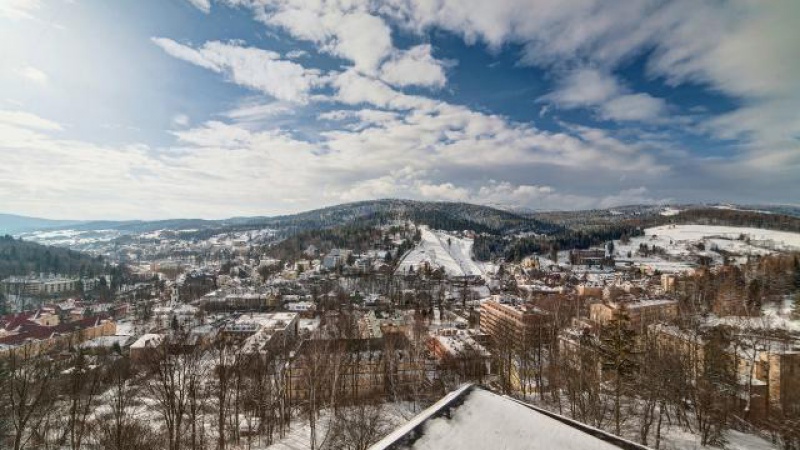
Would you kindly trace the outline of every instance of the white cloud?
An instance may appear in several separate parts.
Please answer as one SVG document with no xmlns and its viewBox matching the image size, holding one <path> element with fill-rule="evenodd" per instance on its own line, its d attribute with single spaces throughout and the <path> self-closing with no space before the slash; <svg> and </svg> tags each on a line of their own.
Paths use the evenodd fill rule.
<svg viewBox="0 0 800 450">
<path fill-rule="evenodd" d="M 397 86 L 407 86 L 414 85 L 432 87 L 443 87 L 446 83 L 446 78 L 442 62 L 435 59 L 431 54 L 432 48 L 430 44 L 422 44 L 398 53 L 382 65 L 380 78 L 388 83 Z"/>
<path fill-rule="evenodd" d="M 413 85 L 433 87 L 440 87 L 447 83 L 442 63 L 431 56 L 431 45 L 425 44 L 414 46 L 406 50 L 396 49 L 392 41 L 392 30 L 384 18 L 374 10 L 382 7 L 364 0 L 311 2 L 300 0 L 266 0 L 262 1 L 234 1 L 235 4 L 247 4 L 257 11 L 257 17 L 268 25 L 282 28 L 295 38 L 315 43 L 320 51 L 339 57 L 352 62 L 351 68 L 361 74 L 377 78 L 396 86 L 408 86 Z"/>
<path fill-rule="evenodd" d="M 190 4 L 206 14 L 210 13 L 211 7 L 211 1 L 209 0 L 187 0 Z"/>
<path fill-rule="evenodd" d="M 540 98 L 540 101 L 549 101 L 563 108 L 591 107 L 597 110 L 601 118 L 609 120 L 622 121 L 651 121 L 662 117 L 667 111 L 666 102 L 662 99 L 654 97 L 646 93 L 631 93 L 612 76 L 595 69 L 583 68 L 572 71 L 560 81 L 558 87 L 555 91 Z"/>
<path fill-rule="evenodd" d="M 667 109 L 665 100 L 653 97 L 645 93 L 639 93 L 637 94 L 631 94 L 621 95 L 608 101 L 600 106 L 603 117 L 611 120 L 622 121 L 645 121 L 657 119 L 665 114 Z"/>
<path fill-rule="evenodd" d="M 291 103 L 276 101 L 266 103 L 256 102 L 249 102 L 241 105 L 233 109 L 223 113 L 224 116 L 238 121 L 256 121 L 281 115 L 290 115 L 294 113 L 294 109 Z"/>
<path fill-rule="evenodd" d="M 17 69 L 16 72 L 19 76 L 27 80 L 35 83 L 41 85 L 46 85 L 49 79 L 48 75 L 44 72 L 32 66 L 24 66 Z"/>
<path fill-rule="evenodd" d="M 197 49 L 166 38 L 152 38 L 155 43 L 170 55 L 207 69 L 224 74 L 234 83 L 269 94 L 279 100 L 303 104 L 308 101 L 310 91 L 321 83 L 319 71 L 307 69 L 296 63 L 281 59 L 278 53 L 253 47 L 247 47 L 215 41 L 206 42 L 203 46 Z"/>
<path fill-rule="evenodd" d="M 338 74 L 334 76 L 331 83 L 336 91 L 335 100 L 344 103 L 352 105 L 369 104 L 381 107 L 400 110 L 410 110 L 416 108 L 430 108 L 438 102 L 425 97 L 408 95 L 396 90 L 380 80 L 364 76 L 351 69 Z"/>
<path fill-rule="evenodd" d="M 45 119 L 31 113 L 20 111 L 8 111 L 0 110 L 0 124 L 36 130 L 51 131 L 60 131 L 64 128 L 59 124 L 53 121 Z"/>
<path fill-rule="evenodd" d="M 308 2 L 291 0 L 270 2 L 261 6 L 265 12 L 260 16 L 265 23 L 283 28 L 296 38 L 313 42 L 319 45 L 320 50 L 351 61 L 357 71 L 369 74 L 375 74 L 380 64 L 393 50 L 390 27 L 378 16 L 370 14 L 364 2 L 355 1 L 339 4 L 332 2 Z"/>
<path fill-rule="evenodd" d="M 173 131 L 178 143 L 169 148 L 153 148 L 140 144 L 116 147 L 53 137 L 62 126 L 26 112 L 0 112 L 0 148 L 8 158 L 0 168 L 0 197 L 3 209 L 57 217 L 99 218 L 103 216 L 151 218 L 155 217 L 257 215 L 302 210 L 344 201 L 391 197 L 460 201 L 554 209 L 570 209 L 656 201 L 661 197 L 642 187 L 609 193 L 601 179 L 628 177 L 632 183 L 659 181 L 664 170 L 647 154 L 644 147 L 622 143 L 600 130 L 584 128 L 574 135 L 550 133 L 457 106 L 440 103 L 431 108 L 408 112 L 374 109 L 342 110 L 330 116 L 356 122 L 356 127 L 327 132 L 307 141 L 280 130 L 254 131 L 241 124 L 212 121 L 186 129 Z M 577 190 L 573 192 L 545 181 L 534 184 L 511 180 L 542 179 L 553 175 L 565 177 Z M 96 195 L 112 186 L 121 186 L 113 195 Z"/>
<path fill-rule="evenodd" d="M 709 121 L 707 129 L 717 137 L 744 139 L 750 151 L 762 156 L 772 151 L 784 152 L 789 147 L 800 153 L 796 136 L 800 135 L 800 125 L 796 112 L 800 107 L 800 60 L 797 56 L 797 44 L 800 40 L 800 28 L 797 23 L 800 12 L 800 3 L 795 0 L 703 2 L 680 0 L 665 2 L 634 0 L 624 2 L 539 0 L 511 0 L 499 2 L 487 2 L 480 0 L 396 0 L 389 15 L 410 30 L 422 33 L 432 28 L 441 28 L 462 35 L 467 42 L 483 41 L 495 49 L 512 42 L 525 48 L 523 61 L 549 70 L 588 64 L 604 73 L 611 73 L 635 56 L 646 56 L 649 75 L 670 84 L 698 83 L 738 99 L 742 106 L 730 113 Z M 605 111 L 600 111 L 601 116 L 619 120 L 646 120 L 664 108 L 659 99 L 642 97 L 645 93 L 624 92 L 640 97 L 623 99 Z M 575 95 L 574 102 L 602 98 L 610 85 L 597 85 Z M 620 108 L 627 103 L 636 108 L 636 113 L 622 114 Z"/>
<path fill-rule="evenodd" d="M 286 53 L 286 57 L 290 59 L 297 59 L 305 57 L 307 57 L 309 53 L 303 50 L 292 50 Z"/>
<path fill-rule="evenodd" d="M 759 199 L 792 199 L 779 186 L 797 186 L 800 75 L 794 55 L 797 27 L 792 23 L 797 3 L 777 1 L 757 6 L 739 0 L 711 3 L 678 0 L 664 3 L 638 0 L 618 4 L 598 1 L 516 0 L 489 2 L 475 0 L 309 1 L 299 0 L 255 0 L 258 19 L 316 46 L 316 51 L 345 59 L 344 67 L 326 74 L 295 62 L 301 52 L 277 53 L 228 41 L 189 45 L 161 37 L 152 40 L 168 54 L 220 74 L 231 82 L 265 94 L 250 97 L 202 124 L 179 120 L 175 145 L 161 149 L 144 145 L 114 146 L 59 138 L 62 125 L 23 111 L 0 111 L 0 150 L 10 158 L 0 167 L 0 199 L 5 209 L 78 217 L 118 216 L 145 217 L 265 214 L 300 210 L 346 200 L 387 197 L 405 197 L 565 209 L 653 202 L 676 191 L 691 199 L 725 196 L 731 187 L 743 193 L 756 186 Z M 552 76 L 565 75 L 542 108 L 589 108 L 601 119 L 624 121 L 654 121 L 666 115 L 666 101 L 634 90 L 619 77 L 621 65 L 647 50 L 649 83 L 699 83 L 740 100 L 742 106 L 707 123 L 705 129 L 719 137 L 741 139 L 753 144 L 748 154 L 732 156 L 733 161 L 709 163 L 636 129 L 635 139 L 617 132 L 565 124 L 562 132 L 551 132 L 501 116 L 403 91 L 412 86 L 443 88 L 447 82 L 445 64 L 434 58 L 428 43 L 401 50 L 393 45 L 391 25 L 400 24 L 407 31 L 426 33 L 435 28 L 453 31 L 469 42 L 484 41 L 497 50 L 510 42 L 522 46 L 525 64 L 536 64 Z M 321 120 L 343 122 L 321 124 L 319 132 L 297 104 L 316 102 L 332 111 L 316 116 Z M 300 128 L 272 118 L 294 113 Z"/>
<path fill-rule="evenodd" d="M 621 92 L 622 88 L 614 78 L 595 69 L 579 69 L 571 72 L 559 82 L 559 88 L 550 94 L 546 95 L 543 99 L 551 101 L 562 107 L 577 107 L 598 105 L 616 96 Z"/>
<path fill-rule="evenodd" d="M 27 19 L 34 19 L 33 12 L 41 8 L 41 2 L 38 0 L 3 0 L 0 4 L 0 18 L 6 18 L 14 20 Z"/>
</svg>

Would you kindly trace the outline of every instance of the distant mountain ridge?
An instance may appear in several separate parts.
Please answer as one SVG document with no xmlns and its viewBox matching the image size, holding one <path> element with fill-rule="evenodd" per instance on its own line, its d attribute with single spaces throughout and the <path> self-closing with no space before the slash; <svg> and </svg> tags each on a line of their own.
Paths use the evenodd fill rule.
<svg viewBox="0 0 800 450">
<path fill-rule="evenodd" d="M 0 235 L 13 234 L 30 231 L 47 229 L 51 229 L 67 227 L 79 224 L 84 222 L 72 220 L 55 220 L 24 216 L 12 214 L 0 214 Z"/>
<path fill-rule="evenodd" d="M 185 219 L 106 221 L 53 220 L 0 213 L 0 234 L 18 234 L 27 232 L 70 228 L 81 231 L 100 230 L 115 230 L 125 233 L 144 233 L 163 229 L 178 230 L 231 230 L 261 228 L 272 228 L 281 230 L 289 234 L 316 229 L 353 225 L 376 225 L 398 220 L 406 220 L 448 230 L 470 230 L 493 233 L 525 232 L 550 233 L 590 218 L 638 217 L 656 215 L 666 205 L 632 205 L 581 211 L 543 211 L 455 202 L 431 202 L 396 199 L 381 199 L 341 204 L 289 215 L 270 216 L 237 217 L 221 220 Z M 776 213 L 800 218 L 800 208 L 792 206 L 765 206 L 750 205 L 737 207 L 744 211 Z M 712 209 L 713 205 L 673 205 L 680 210 Z"/>
</svg>

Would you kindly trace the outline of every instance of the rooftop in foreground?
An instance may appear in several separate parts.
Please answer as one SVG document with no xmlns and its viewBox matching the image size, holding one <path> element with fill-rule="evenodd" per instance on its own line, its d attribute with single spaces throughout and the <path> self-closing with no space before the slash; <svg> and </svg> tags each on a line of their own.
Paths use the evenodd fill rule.
<svg viewBox="0 0 800 450">
<path fill-rule="evenodd" d="M 595 450 L 646 450 L 647 448 L 589 426 L 510 398 L 499 395 L 474 385 L 466 385 L 450 394 L 372 446 L 370 450 L 475 449 L 495 448 L 502 449 Z"/>
</svg>

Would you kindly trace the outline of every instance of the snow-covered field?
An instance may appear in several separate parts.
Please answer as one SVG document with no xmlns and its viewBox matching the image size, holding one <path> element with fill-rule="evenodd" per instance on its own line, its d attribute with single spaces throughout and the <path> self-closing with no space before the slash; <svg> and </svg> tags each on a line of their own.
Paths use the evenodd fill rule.
<svg viewBox="0 0 800 450">
<path fill-rule="evenodd" d="M 750 329 L 781 329 L 793 332 L 800 332 L 800 321 L 792 317 L 794 301 L 789 295 L 778 304 L 772 303 L 767 304 L 762 307 L 762 316 L 758 317 L 740 317 L 736 316 L 720 317 L 710 316 L 708 322 L 711 326 L 721 324 Z"/>
<path fill-rule="evenodd" d="M 270 450 L 306 450 L 310 448 L 310 443 L 311 429 L 308 421 L 300 419 L 293 422 L 292 426 L 286 436 L 270 446 L 262 446 L 257 443 L 253 443 L 250 447 L 253 450 L 259 449 Z M 405 402 L 399 402 L 397 403 L 385 403 L 382 407 L 380 413 L 384 416 L 386 421 L 385 426 L 387 431 L 381 434 L 387 433 L 404 424 L 415 416 L 418 412 L 413 404 Z M 330 413 L 323 409 L 317 422 L 317 439 L 321 441 L 325 439 L 327 429 L 330 423 Z"/>
<path fill-rule="evenodd" d="M 800 250 L 800 234 L 791 232 L 779 231 L 756 228 L 700 225 L 665 225 L 646 229 L 644 237 L 650 245 L 654 235 L 657 240 L 667 244 L 671 241 L 676 245 L 706 240 L 710 240 L 719 245 L 721 249 L 734 251 L 795 250 Z M 743 235 L 750 240 L 749 245 L 746 241 L 737 240 Z"/>
<path fill-rule="evenodd" d="M 94 244 L 108 242 L 120 236 L 121 232 L 114 230 L 96 230 L 84 231 L 68 229 L 60 230 L 37 231 L 18 235 L 23 239 L 46 245 L 50 245 L 73 248 L 77 249 Z"/>
<path fill-rule="evenodd" d="M 458 237 L 439 231 L 435 231 L 425 227 L 421 227 L 421 239 L 418 245 L 404 257 L 397 269 L 398 273 L 407 273 L 412 269 L 417 272 L 425 261 L 433 268 L 442 267 L 448 276 L 482 276 L 486 273 L 483 265 L 473 260 L 472 255 L 473 240 Z"/>
<path fill-rule="evenodd" d="M 699 225 L 666 225 L 645 229 L 645 235 L 631 238 L 629 244 L 623 244 L 619 241 L 615 241 L 615 257 L 625 259 L 629 252 L 635 263 L 656 266 L 667 264 L 680 264 L 681 260 L 689 261 L 692 257 L 707 256 L 720 263 L 722 259 L 721 251 L 743 256 L 750 255 L 756 256 L 769 254 L 779 251 L 800 251 L 800 233 L 796 233 L 755 228 Z M 636 254 L 641 244 L 646 244 L 649 248 L 654 246 L 664 250 L 667 257 L 674 261 L 666 261 L 658 256 L 644 257 Z M 661 270 L 672 267 L 657 267 Z M 698 244 L 702 244 L 703 249 L 698 248 Z"/>
</svg>

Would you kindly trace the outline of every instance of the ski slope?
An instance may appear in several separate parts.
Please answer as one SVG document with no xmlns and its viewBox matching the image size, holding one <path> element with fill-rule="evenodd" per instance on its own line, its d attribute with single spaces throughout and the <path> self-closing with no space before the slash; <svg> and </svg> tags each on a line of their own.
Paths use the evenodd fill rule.
<svg viewBox="0 0 800 450">
<path fill-rule="evenodd" d="M 484 276 L 485 272 L 482 265 L 473 260 L 472 255 L 473 240 L 458 237 L 439 231 L 433 231 L 426 227 L 421 227 L 421 239 L 417 246 L 407 254 L 400 263 L 397 270 L 398 275 L 412 271 L 418 271 L 426 262 L 433 268 L 442 267 L 447 275 L 452 277 L 473 276 Z"/>
</svg>

